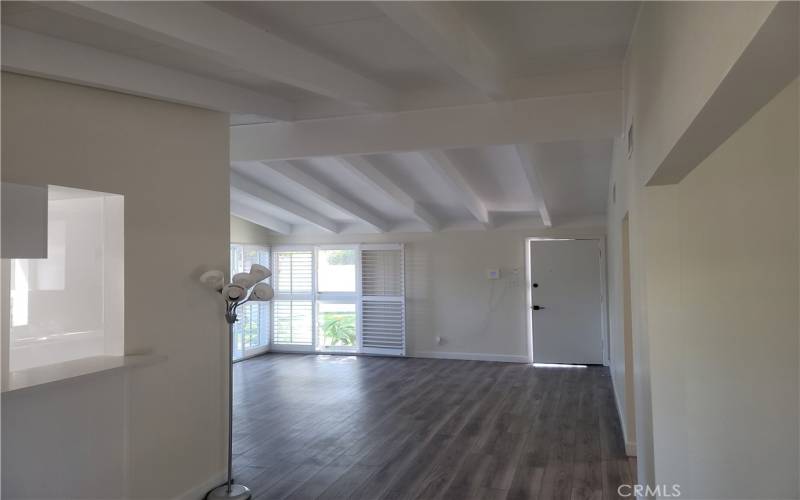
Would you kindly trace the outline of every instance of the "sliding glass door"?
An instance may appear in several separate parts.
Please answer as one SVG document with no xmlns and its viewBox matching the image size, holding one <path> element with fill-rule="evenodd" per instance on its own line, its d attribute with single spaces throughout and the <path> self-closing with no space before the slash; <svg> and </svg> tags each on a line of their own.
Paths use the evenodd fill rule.
<svg viewBox="0 0 800 500">
<path fill-rule="evenodd" d="M 359 288 L 358 271 L 359 265 L 358 250 L 357 246 L 323 246 L 316 249 L 316 305 L 317 309 L 316 347 L 318 351 L 355 352 L 359 346 L 358 298 Z"/>
<path fill-rule="evenodd" d="M 405 318 L 403 246 L 399 244 L 364 245 L 334 245 L 279 247 L 273 249 L 273 278 L 275 297 L 272 303 L 272 350 L 279 351 L 350 353 L 358 352 L 401 356 L 405 354 Z"/>
</svg>

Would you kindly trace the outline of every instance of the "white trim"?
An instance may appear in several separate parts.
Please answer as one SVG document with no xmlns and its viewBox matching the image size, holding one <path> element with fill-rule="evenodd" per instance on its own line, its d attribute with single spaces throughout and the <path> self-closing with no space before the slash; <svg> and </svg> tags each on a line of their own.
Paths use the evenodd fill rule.
<svg viewBox="0 0 800 500">
<path fill-rule="evenodd" d="M 270 345 L 263 345 L 256 348 L 246 350 L 243 356 L 232 361 L 235 363 L 249 359 L 266 353 L 270 351 Z M 270 330 L 270 338 L 271 336 L 271 328 Z M 270 328 L 271 326 L 271 319 L 270 321 Z"/>
<path fill-rule="evenodd" d="M 409 357 L 423 358 L 440 359 L 472 360 L 483 361 L 509 362 L 512 363 L 523 363 L 528 364 L 528 357 L 525 355 L 513 355 L 505 354 L 483 353 L 452 352 L 430 351 L 418 351 L 410 354 Z"/>
<path fill-rule="evenodd" d="M 597 241 L 600 254 L 600 268 L 601 318 L 601 337 L 603 366 L 610 367 L 610 356 L 608 312 L 607 266 L 606 255 L 606 236 L 597 237 L 552 238 L 544 237 L 525 237 L 525 249 L 526 295 L 526 306 L 525 310 L 526 318 L 526 335 L 529 363 L 534 363 L 533 346 L 533 326 L 530 311 L 533 305 L 532 299 L 531 260 L 531 243 L 535 241 L 563 241 L 586 240 Z"/>
<path fill-rule="evenodd" d="M 529 237 L 524 238 L 524 252 L 525 260 L 524 264 L 525 274 L 525 280 L 526 286 L 524 291 L 526 298 L 525 303 L 526 305 L 524 311 L 526 328 L 525 333 L 527 348 L 527 362 L 531 364 L 534 362 L 533 347 L 533 324 L 531 311 L 532 303 L 531 256 L 531 243 L 532 239 Z"/>
<path fill-rule="evenodd" d="M 194 486 L 175 497 L 173 500 L 199 500 L 204 499 L 207 492 L 213 488 L 225 482 L 226 475 L 226 471 L 222 470 L 214 474 L 202 482 Z"/>
<path fill-rule="evenodd" d="M 607 263 L 608 248 L 607 238 L 603 236 L 599 238 L 600 252 L 601 282 L 602 318 L 603 342 L 603 365 L 607 367 L 611 367 L 610 352 L 611 349 L 610 340 L 609 307 L 608 272 L 608 261 Z"/>
<path fill-rule="evenodd" d="M 404 244 L 400 243 L 364 243 L 360 245 L 361 250 L 404 250 Z"/>
<path fill-rule="evenodd" d="M 279 344 L 273 343 L 270 348 L 270 352 L 277 353 L 295 353 L 314 354 L 319 353 L 315 350 L 313 345 L 289 344 Z"/>
<path fill-rule="evenodd" d="M 615 398 L 615 403 L 622 432 L 626 455 L 634 457 L 637 455 L 636 441 L 631 442 L 628 438 L 628 431 L 626 423 L 627 421 L 624 414 L 619 397 L 615 379 L 612 374 L 611 378 L 612 382 L 612 388 Z"/>
</svg>

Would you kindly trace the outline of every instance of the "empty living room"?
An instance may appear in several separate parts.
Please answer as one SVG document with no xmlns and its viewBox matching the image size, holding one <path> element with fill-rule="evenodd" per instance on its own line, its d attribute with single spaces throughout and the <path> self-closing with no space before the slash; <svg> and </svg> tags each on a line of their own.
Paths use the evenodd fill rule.
<svg viewBox="0 0 800 500">
<path fill-rule="evenodd" d="M 0 387 L 0 497 L 4 500 L 310 500 L 315 499 L 522 500 L 800 500 L 800 1 L 76 1 L 0 0 Z"/>
</svg>

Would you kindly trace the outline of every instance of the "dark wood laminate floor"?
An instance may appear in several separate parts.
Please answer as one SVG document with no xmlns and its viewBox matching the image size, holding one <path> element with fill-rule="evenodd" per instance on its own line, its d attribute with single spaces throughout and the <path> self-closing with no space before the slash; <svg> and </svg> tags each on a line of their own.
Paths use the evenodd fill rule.
<svg viewBox="0 0 800 500">
<path fill-rule="evenodd" d="M 467 361 L 343 356 L 268 354 L 235 365 L 234 467 L 236 479 L 252 488 L 255 499 L 402 499 L 617 499 L 616 486 L 633 482 L 623 443 L 607 368 L 538 368 L 520 364 Z"/>
</svg>

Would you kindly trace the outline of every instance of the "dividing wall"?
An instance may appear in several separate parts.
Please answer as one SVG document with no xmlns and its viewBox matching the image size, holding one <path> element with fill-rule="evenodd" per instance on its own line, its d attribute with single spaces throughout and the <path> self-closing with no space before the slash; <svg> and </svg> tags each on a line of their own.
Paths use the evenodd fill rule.
<svg viewBox="0 0 800 500">
<path fill-rule="evenodd" d="M 223 475 L 225 452 L 225 327 L 219 298 L 196 281 L 202 270 L 228 268 L 229 223 L 228 186 L 228 116 L 220 113 L 52 81 L 2 73 L 2 181 L 33 184 L 53 184 L 121 194 L 125 196 L 125 354 L 152 352 L 168 357 L 165 362 L 120 373 L 93 375 L 2 397 L 2 494 L 4 498 L 198 498 Z"/>
</svg>

